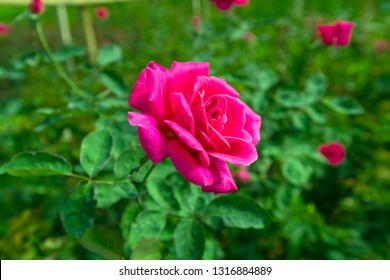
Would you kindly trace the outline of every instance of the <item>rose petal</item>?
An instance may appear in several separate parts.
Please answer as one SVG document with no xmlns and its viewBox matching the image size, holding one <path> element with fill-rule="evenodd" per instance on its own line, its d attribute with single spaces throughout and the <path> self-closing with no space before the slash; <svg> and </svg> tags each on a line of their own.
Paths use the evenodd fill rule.
<svg viewBox="0 0 390 280">
<path fill-rule="evenodd" d="M 193 83 L 195 78 L 199 76 L 209 76 L 209 63 L 205 62 L 173 62 L 170 69 L 169 88 L 170 92 L 182 92 L 184 95 L 188 103 L 191 104 L 193 99 L 194 89 Z"/>
<path fill-rule="evenodd" d="M 220 160 L 216 159 L 212 159 L 212 165 L 217 171 L 219 179 L 217 183 L 210 185 L 202 186 L 202 191 L 204 192 L 225 193 L 231 192 L 237 190 L 237 186 L 236 185 L 229 169 L 226 163 Z"/>
<path fill-rule="evenodd" d="M 128 112 L 128 119 L 131 125 L 135 126 L 139 126 L 138 131 L 138 136 L 142 147 L 147 155 L 153 163 L 157 164 L 168 156 L 168 142 L 164 136 L 160 132 L 157 127 L 157 124 L 154 118 L 146 114 L 139 113 L 133 112 Z"/>
<path fill-rule="evenodd" d="M 182 144 L 193 151 L 195 151 L 198 155 L 198 157 L 202 165 L 207 168 L 210 164 L 210 160 L 204 148 L 194 136 L 192 135 L 179 124 L 169 120 L 165 120 L 164 122 L 172 129 L 176 136 L 180 139 Z"/>
<path fill-rule="evenodd" d="M 212 76 L 210 77 L 209 78 L 209 83 L 204 97 L 203 97 L 205 101 L 209 98 L 214 95 L 226 95 L 238 98 L 239 95 L 237 91 L 225 81 L 224 80 L 217 77 Z"/>
<path fill-rule="evenodd" d="M 246 117 L 246 121 L 244 126 L 244 130 L 248 132 L 252 137 L 253 138 L 252 142 L 255 146 L 260 140 L 261 118 L 258 114 L 257 114 L 248 106 L 244 104 L 245 106 L 245 110 L 244 112 Z"/>
<path fill-rule="evenodd" d="M 166 114 L 166 110 L 165 108 L 166 104 L 167 84 L 167 78 L 165 73 L 159 68 L 153 69 L 148 67 L 146 70 L 146 78 L 149 97 L 150 107 L 152 113 L 157 121 L 160 122 L 165 119 Z"/>
<path fill-rule="evenodd" d="M 184 97 L 183 93 L 172 93 L 170 96 L 171 109 L 172 115 L 172 120 L 179 124 L 193 135 L 195 134 L 195 126 L 194 117 L 190 107 L 189 106 L 185 98 Z"/>
<path fill-rule="evenodd" d="M 235 165 L 244 166 L 250 165 L 252 163 L 257 160 L 258 157 L 256 147 L 251 143 L 241 141 L 237 141 L 230 144 L 230 150 L 226 153 L 222 153 L 219 151 L 216 152 L 212 151 L 208 151 L 208 154 L 221 160 L 226 161 Z"/>
<path fill-rule="evenodd" d="M 226 114 L 226 115 L 228 119 L 224 128 L 221 132 L 222 135 L 226 136 L 230 136 L 234 137 L 240 134 L 243 129 L 246 122 L 245 107 L 244 103 L 238 99 L 230 96 L 225 96 L 226 99 L 228 103 Z"/>
<path fill-rule="evenodd" d="M 184 178 L 192 183 L 197 185 L 204 186 L 212 185 L 217 178 L 215 178 L 215 174 L 208 168 L 203 167 L 198 160 L 194 158 L 184 146 L 176 140 L 171 140 L 168 144 L 168 152 L 172 162 L 175 167 L 178 171 Z"/>
<path fill-rule="evenodd" d="M 144 113 L 150 113 L 149 100 L 148 96 L 148 92 L 146 84 L 146 68 L 141 71 L 141 72 L 130 94 L 129 99 L 129 105 L 134 108 Z"/>
</svg>

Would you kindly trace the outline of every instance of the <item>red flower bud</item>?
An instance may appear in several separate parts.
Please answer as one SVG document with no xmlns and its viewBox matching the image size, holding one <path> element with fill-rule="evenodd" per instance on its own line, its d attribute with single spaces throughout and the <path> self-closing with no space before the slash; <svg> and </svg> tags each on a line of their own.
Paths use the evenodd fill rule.
<svg viewBox="0 0 390 280">
<path fill-rule="evenodd" d="M 33 14 L 40 14 L 44 12 L 45 8 L 45 7 L 41 0 L 32 0 L 29 5 L 28 7 L 30 12 Z"/>
</svg>

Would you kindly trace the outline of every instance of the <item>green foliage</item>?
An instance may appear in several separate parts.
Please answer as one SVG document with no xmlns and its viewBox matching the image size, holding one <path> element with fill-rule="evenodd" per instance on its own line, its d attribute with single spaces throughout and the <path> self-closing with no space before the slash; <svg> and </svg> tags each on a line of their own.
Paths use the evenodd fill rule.
<svg viewBox="0 0 390 280">
<path fill-rule="evenodd" d="M 16 155 L 7 163 L 0 167 L 0 174 L 6 173 L 15 176 L 39 176 L 62 175 L 70 174 L 71 170 L 70 164 L 66 160 L 59 156 L 50 153 L 42 152 L 24 152 Z"/>
<path fill-rule="evenodd" d="M 378 53 L 371 48 L 377 40 L 386 37 L 390 21 L 382 3 L 363 0 L 352 6 L 340 2 L 292 1 L 276 8 L 272 0 L 253 1 L 246 7 L 223 13 L 203 1 L 201 29 L 195 33 L 190 20 L 193 15 L 189 2 L 137 1 L 110 5 L 110 20 L 95 24 L 98 39 L 107 38 L 114 42 L 99 49 L 95 65 L 86 60 L 86 47 L 77 45 L 62 47 L 58 41 L 54 13 L 47 11 L 41 20 L 56 59 L 86 96 L 73 96 L 73 90 L 57 76 L 39 44 L 25 44 L 32 38 L 26 12 L 17 18 L 10 36 L 0 38 L 2 49 L 0 56 L 0 254 L 3 259 L 287 259 L 386 259 L 390 258 L 389 185 L 390 104 L 389 100 L 390 68 L 388 52 Z M 127 123 L 128 96 L 140 72 L 148 61 L 155 61 L 168 68 L 172 61 L 209 61 L 212 76 L 222 77 L 240 93 L 240 98 L 262 117 L 261 140 L 258 146 L 259 159 L 249 167 L 251 182 L 240 182 L 237 177 L 237 167 L 229 167 L 239 187 L 236 193 L 221 195 L 205 193 L 182 178 L 167 159 L 156 166 L 149 161 L 139 143 L 136 129 Z M 350 46 L 343 48 L 323 46 L 316 39 L 314 26 L 324 18 L 335 19 L 341 16 L 356 22 Z M 339 166 L 330 166 L 317 150 L 318 145 L 337 140 L 346 146 L 347 159 Z M 72 26 L 79 27 L 77 10 L 69 9 Z M 11 22 L 15 15 L 4 5 L 5 22 Z M 249 43 L 243 38 L 248 31 L 255 36 Z M 75 32 L 74 43 L 85 41 Z"/>
<path fill-rule="evenodd" d="M 122 58 L 122 48 L 117 45 L 111 44 L 99 49 L 97 56 L 97 64 L 102 67 L 106 66 L 112 63 L 120 61 Z"/>
<path fill-rule="evenodd" d="M 329 99 L 324 100 L 324 103 L 329 107 L 335 111 L 339 113 L 350 115 L 359 115 L 363 113 L 364 113 L 364 109 L 362 107 L 357 101 L 350 97 L 344 96 L 340 97 L 336 97 Z"/>
<path fill-rule="evenodd" d="M 94 221 L 96 213 L 96 203 L 94 191 L 94 185 L 90 183 L 81 183 L 65 200 L 61 206 L 61 219 L 66 231 L 74 237 L 79 238 L 91 227 Z"/>
<path fill-rule="evenodd" d="M 81 144 L 80 158 L 80 162 L 83 168 L 87 174 L 91 177 L 96 176 L 103 168 L 107 163 L 110 157 L 112 146 L 112 138 L 108 130 L 102 130 L 88 134 L 83 140 Z"/>
<path fill-rule="evenodd" d="M 190 221 L 182 220 L 177 226 L 174 233 L 174 238 L 176 254 L 178 259 L 201 259 L 202 257 L 205 245 L 205 236 L 201 225 L 198 221 L 188 220 Z"/>
<path fill-rule="evenodd" d="M 253 228 L 260 229 L 264 227 L 267 219 L 267 215 L 263 209 L 256 203 L 250 199 L 238 196 L 222 196 L 215 199 L 209 204 L 205 213 L 207 219 L 210 219 L 208 223 L 212 226 L 219 223 L 219 221 L 222 221 L 223 225 L 227 227 L 242 228 Z"/>
</svg>

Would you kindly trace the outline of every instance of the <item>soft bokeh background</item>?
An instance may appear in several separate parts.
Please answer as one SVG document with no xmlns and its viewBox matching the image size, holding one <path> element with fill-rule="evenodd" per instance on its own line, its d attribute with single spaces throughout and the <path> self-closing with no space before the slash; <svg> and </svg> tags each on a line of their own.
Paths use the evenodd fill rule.
<svg viewBox="0 0 390 280">
<path fill-rule="evenodd" d="M 101 80 L 99 74 L 104 70 L 119 77 L 119 93 L 123 87 L 129 92 L 140 71 L 151 60 L 169 68 L 172 61 L 209 61 L 213 75 L 223 77 L 241 93 L 241 98 L 263 117 L 262 138 L 258 146 L 259 160 L 249 167 L 251 182 L 238 182 L 239 190 L 236 195 L 253 198 L 269 215 L 269 220 L 262 229 L 221 228 L 214 231 L 205 228 L 208 252 L 202 258 L 241 259 L 390 259 L 390 5 L 389 1 L 371 0 L 287 1 L 253 0 L 249 5 L 222 12 L 205 0 L 200 11 L 194 10 L 191 1 L 141 1 L 106 4 L 111 16 L 103 21 L 92 14 L 96 6 L 90 6 L 99 48 L 115 45 L 120 58 L 100 67 L 90 63 L 86 51 L 80 7 L 68 6 L 73 38 L 72 48 L 63 48 L 55 8 L 49 5 L 42 17 L 42 24 L 50 44 L 76 83 L 96 94 L 116 86 Z M 91 108 L 69 97 L 66 86 L 54 73 L 44 54 L 30 21 L 25 19 L 12 25 L 8 35 L 0 36 L 0 166 L 18 152 L 42 150 L 60 154 L 79 169 L 78 162 L 81 139 L 94 129 L 108 124 L 121 142 L 113 153 L 114 159 L 127 144 L 126 139 L 136 140 L 135 130 L 128 126 L 126 116 L 128 109 L 126 96 L 101 98 Z M 100 203 L 95 222 L 96 231 L 79 241 L 65 232 L 60 218 L 59 206 L 77 182 L 75 178 L 51 177 L 13 177 L 3 174 L 0 178 L 0 255 L 2 259 L 72 259 L 137 258 L 125 235 L 132 199 L 122 198 L 114 203 Z M 333 22 L 338 18 L 355 22 L 351 44 L 342 48 L 322 46 L 316 35 L 316 24 Z M 317 152 L 317 145 L 337 140 L 345 145 L 347 156 L 342 165 L 330 166 Z M 175 258 L 170 232 L 151 245 L 161 248 L 152 258 Z M 22 6 L 3 5 L 0 0 L 0 22 L 8 24 L 26 9 Z M 317 101 L 289 100 L 292 95 L 308 92 L 311 82 L 322 92 Z M 200 32 L 194 32 L 193 15 L 202 15 Z M 331 103 L 339 97 L 348 97 L 347 104 Z M 176 221 L 171 219 L 166 228 L 175 225 Z"/>
</svg>

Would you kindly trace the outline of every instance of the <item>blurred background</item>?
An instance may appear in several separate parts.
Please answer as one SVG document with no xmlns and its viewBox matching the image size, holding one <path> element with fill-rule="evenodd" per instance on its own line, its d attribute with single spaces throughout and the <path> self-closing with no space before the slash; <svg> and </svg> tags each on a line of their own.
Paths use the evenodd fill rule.
<svg viewBox="0 0 390 280">
<path fill-rule="evenodd" d="M 57 58 L 67 70 L 75 82 L 92 94 L 99 94 L 100 101 L 90 108 L 68 96 L 66 85 L 55 74 L 40 44 L 32 24 L 28 18 L 13 21 L 26 10 L 26 6 L 5 4 L 0 0 L 0 61 L 0 166 L 19 152 L 42 150 L 58 153 L 77 166 L 81 139 L 98 125 L 113 122 L 119 134 L 137 135 L 127 124 L 127 97 L 139 73 L 150 60 L 169 68 L 172 61 L 209 61 L 212 75 L 224 78 L 240 93 L 240 97 L 262 116 L 261 140 L 258 146 L 259 160 L 248 168 L 250 179 L 240 180 L 237 176 L 238 194 L 254 198 L 273 218 L 263 229 L 225 229 L 218 232 L 215 258 L 226 259 L 390 259 L 390 2 L 378 0 L 279 1 L 253 0 L 246 6 L 235 6 L 223 13 L 208 1 L 123 1 L 84 6 L 66 5 L 71 32 L 65 41 L 56 6 L 48 5 L 41 17 L 44 32 Z M 61 222 L 58 206 L 75 185 L 75 179 L 58 177 L 29 177 L 17 178 L 4 174 L 0 178 L 0 255 L 2 259 L 102 259 L 86 240 L 81 242 L 66 233 Z M 350 45 L 343 47 L 323 46 L 316 30 L 317 24 L 332 23 L 339 19 L 354 22 Z M 121 198 L 107 207 L 98 208 L 96 223 L 111 229 L 111 234 L 121 242 L 122 214 L 129 201 Z M 343 143 L 346 153 L 345 161 L 336 166 L 331 166 L 317 150 L 318 145 L 333 141 Z M 85 39 L 86 22 L 92 22 L 96 44 Z M 114 97 L 104 98 L 107 89 L 119 93 Z M 318 93 L 314 99 L 307 96 L 313 87 Z M 108 52 L 111 57 L 108 62 L 103 59 Z M 232 173 L 237 175 L 238 168 L 232 166 Z M 102 78 L 103 71 L 109 79 Z"/>
</svg>

